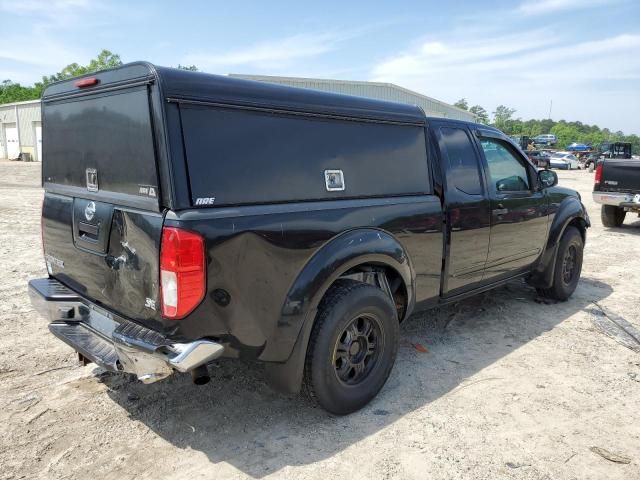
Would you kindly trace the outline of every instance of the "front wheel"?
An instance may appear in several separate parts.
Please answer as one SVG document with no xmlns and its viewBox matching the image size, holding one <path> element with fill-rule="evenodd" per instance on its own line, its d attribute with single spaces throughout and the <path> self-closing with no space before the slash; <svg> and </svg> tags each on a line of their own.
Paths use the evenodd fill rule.
<svg viewBox="0 0 640 480">
<path fill-rule="evenodd" d="M 348 280 L 340 280 L 329 289 L 320 305 L 311 336 L 305 363 L 305 387 L 311 398 L 330 413 L 341 415 L 351 413 L 363 407 L 373 399 L 384 385 L 393 367 L 398 350 L 399 326 L 396 309 L 390 298 L 380 289 L 369 284 Z"/>
<path fill-rule="evenodd" d="M 572 295 L 576 288 L 580 277 L 583 259 L 584 242 L 581 234 L 577 228 L 569 225 L 566 229 L 560 242 L 554 266 L 554 274 L 552 288 L 544 289 L 537 289 L 539 295 L 543 297 L 561 301 L 565 301 Z"/>
</svg>

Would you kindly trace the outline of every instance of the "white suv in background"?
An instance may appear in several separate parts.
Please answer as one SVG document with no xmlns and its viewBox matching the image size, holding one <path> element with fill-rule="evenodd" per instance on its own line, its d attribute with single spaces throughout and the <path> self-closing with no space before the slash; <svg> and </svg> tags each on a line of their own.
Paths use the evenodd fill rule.
<svg viewBox="0 0 640 480">
<path fill-rule="evenodd" d="M 555 135 L 551 134 L 544 134 L 536 136 L 532 139 L 534 143 L 534 144 L 543 145 L 555 145 L 557 142 L 557 138 Z"/>
</svg>

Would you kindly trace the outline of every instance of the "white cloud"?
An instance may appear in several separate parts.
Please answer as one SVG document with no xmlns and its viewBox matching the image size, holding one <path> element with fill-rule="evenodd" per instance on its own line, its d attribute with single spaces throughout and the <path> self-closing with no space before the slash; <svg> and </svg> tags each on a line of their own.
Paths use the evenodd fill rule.
<svg viewBox="0 0 640 480">
<path fill-rule="evenodd" d="M 640 93 L 635 86 L 640 79 L 640 34 L 620 34 L 596 40 L 573 41 L 545 30 L 532 30 L 509 36 L 494 36 L 479 40 L 470 35 L 465 38 L 450 36 L 434 38 L 412 49 L 383 60 L 372 68 L 370 78 L 375 81 L 392 82 L 449 102 L 465 97 L 470 103 L 483 105 L 489 111 L 499 104 L 505 104 L 518 110 L 517 115 L 526 118 L 545 118 L 551 98 L 554 104 L 554 118 L 577 119 L 617 129 L 639 131 L 635 116 L 640 107 Z M 604 98 L 619 100 L 614 109 Z"/>
<path fill-rule="evenodd" d="M 71 44 L 63 40 L 69 28 L 75 31 L 96 28 L 106 13 L 110 11 L 110 6 L 93 0 L 0 0 L 0 17 L 10 16 L 9 28 L 5 28 L 3 40 L 0 44 L 0 66 L 4 68 L 4 77 L 24 83 L 31 83 L 40 79 L 43 75 L 52 73 L 73 62 L 82 62 L 89 59 L 90 55 L 82 44 Z M 14 64 L 11 71 L 1 63 Z M 23 28 L 16 27 L 24 24 Z"/>
<path fill-rule="evenodd" d="M 336 49 L 339 43 L 352 36 L 348 34 L 322 33 L 318 34 L 301 34 L 270 41 L 261 42 L 245 48 L 223 53 L 214 54 L 196 53 L 185 56 L 181 62 L 187 64 L 195 64 L 204 69 L 221 70 L 232 67 L 245 66 L 260 68 L 280 67 L 285 66 L 296 60 L 313 57 L 323 54 Z"/>
<path fill-rule="evenodd" d="M 373 70 L 373 77 L 378 80 L 413 77 L 419 78 L 438 72 L 445 72 L 452 68 L 462 67 L 466 70 L 484 70 L 497 64 L 503 64 L 519 58 L 523 59 L 541 49 L 548 47 L 557 42 L 558 38 L 548 31 L 541 29 L 528 32 L 482 39 L 464 40 L 453 40 L 448 43 L 440 40 L 427 42 L 412 51 L 406 52 L 390 58 L 376 65 Z"/>
<path fill-rule="evenodd" d="M 613 0 L 528 0 L 518 6 L 518 12 L 527 15 L 542 15 L 554 13 L 561 11 L 574 10 L 582 9 L 591 7 L 611 4 Z"/>
<path fill-rule="evenodd" d="M 57 42 L 46 36 L 37 35 L 28 39 L 15 37 L 6 38 L 0 45 L 0 59 L 9 60 L 13 62 L 30 65 L 54 68 L 60 68 L 70 63 L 79 61 L 84 55 Z"/>
</svg>

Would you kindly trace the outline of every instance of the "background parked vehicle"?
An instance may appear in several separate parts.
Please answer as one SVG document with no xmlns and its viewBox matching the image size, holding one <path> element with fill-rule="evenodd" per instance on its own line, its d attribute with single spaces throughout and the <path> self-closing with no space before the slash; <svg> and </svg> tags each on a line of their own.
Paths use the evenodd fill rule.
<svg viewBox="0 0 640 480">
<path fill-rule="evenodd" d="M 590 150 L 591 146 L 586 144 L 580 143 L 575 143 L 575 142 L 571 144 L 566 148 L 567 151 L 578 152 L 585 152 Z"/>
<path fill-rule="evenodd" d="M 510 137 L 525 153 L 527 150 L 528 146 L 531 141 L 530 137 L 525 135 L 513 135 Z"/>
<path fill-rule="evenodd" d="M 582 168 L 587 169 L 591 172 L 593 172 L 596 164 L 600 158 L 599 154 L 595 152 L 591 152 L 586 154 L 581 158 Z"/>
<path fill-rule="evenodd" d="M 533 141 L 535 145 L 544 145 L 551 146 L 556 145 L 557 141 L 557 139 L 556 135 L 552 134 L 543 134 L 537 136 L 533 138 Z"/>
<path fill-rule="evenodd" d="M 599 148 L 600 155 L 605 158 L 632 159 L 632 144 L 627 142 L 607 142 L 601 144 Z"/>
<path fill-rule="evenodd" d="M 594 182 L 593 200 L 601 205 L 601 219 L 604 226 L 609 227 L 620 227 L 624 221 L 627 212 L 634 212 L 640 214 L 640 160 L 632 158 L 631 144 L 625 143 L 611 143 L 600 146 L 603 154 L 597 164 Z"/>
<path fill-rule="evenodd" d="M 572 153 L 564 152 L 558 152 L 550 156 L 550 162 L 551 168 L 564 169 L 571 170 L 581 168 L 577 158 Z"/>
<path fill-rule="evenodd" d="M 534 150 L 532 151 L 526 151 L 527 155 L 531 162 L 539 168 L 547 169 L 551 167 L 550 162 L 551 154 L 546 151 L 540 150 Z"/>
<path fill-rule="evenodd" d="M 595 169 L 597 163 L 607 158 L 630 159 L 635 157 L 632 153 L 632 144 L 628 142 L 605 142 L 598 146 L 597 150 L 589 152 L 586 155 L 579 159 L 583 167 L 587 169 L 592 173 Z"/>
</svg>

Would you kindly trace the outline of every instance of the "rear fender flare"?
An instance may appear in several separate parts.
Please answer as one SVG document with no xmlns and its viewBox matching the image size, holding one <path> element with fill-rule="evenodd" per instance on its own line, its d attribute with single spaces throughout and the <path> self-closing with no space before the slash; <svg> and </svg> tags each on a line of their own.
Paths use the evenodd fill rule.
<svg viewBox="0 0 640 480">
<path fill-rule="evenodd" d="M 288 294 L 282 310 L 282 317 L 296 316 L 311 309 L 315 309 L 328 289 L 335 280 L 350 269 L 362 264 L 378 264 L 392 268 L 400 274 L 407 289 L 408 311 L 412 309 L 415 302 L 415 273 L 409 257 L 405 249 L 394 236 L 385 231 L 377 229 L 360 229 L 346 232 L 334 238 L 323 246 L 308 262 L 297 277 Z"/>
<path fill-rule="evenodd" d="M 319 249 L 303 268 L 290 289 L 283 307 L 281 319 L 278 327 L 279 349 L 290 353 L 284 363 L 266 363 L 266 373 L 269 383 L 277 390 L 290 393 L 299 391 L 302 379 L 303 368 L 309 339 L 315 319 L 319 303 L 330 286 L 344 273 L 361 264 L 376 264 L 394 269 L 402 278 L 407 291 L 407 306 L 405 317 L 409 316 L 415 304 L 415 272 L 410 259 L 404 247 L 394 236 L 383 230 L 370 228 L 348 231 L 332 239 Z"/>
</svg>

